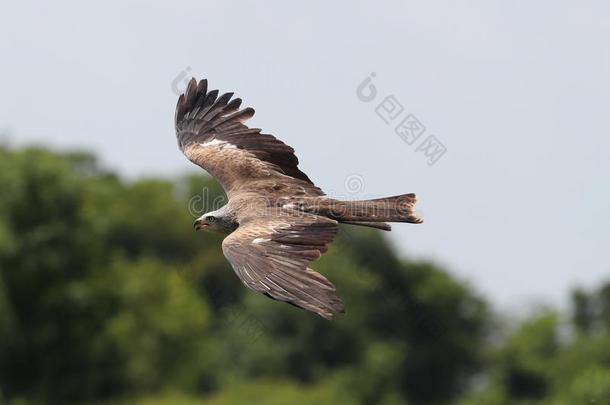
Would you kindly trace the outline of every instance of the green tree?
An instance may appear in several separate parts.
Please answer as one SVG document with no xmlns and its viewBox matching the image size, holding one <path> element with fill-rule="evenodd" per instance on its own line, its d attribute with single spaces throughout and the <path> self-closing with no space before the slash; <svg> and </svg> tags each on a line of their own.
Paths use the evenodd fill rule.
<svg viewBox="0 0 610 405">
<path fill-rule="evenodd" d="M 344 227 L 326 255 L 312 266 L 334 281 L 348 311 L 330 322 L 288 305 L 274 301 L 244 288 L 221 253 L 221 236 L 192 231 L 194 217 L 221 204 L 224 197 L 216 181 L 202 176 L 188 176 L 173 180 L 151 178 L 127 181 L 99 166 L 93 156 L 82 152 L 59 153 L 40 149 L 0 150 L 0 364 L 0 394 L 9 401 L 26 404 L 107 402 L 142 403 L 238 403 L 244 399 L 264 398 L 267 403 L 349 402 L 367 404 L 410 403 L 448 403 L 458 398 L 481 369 L 489 319 L 487 305 L 471 288 L 432 263 L 403 260 L 379 231 Z M 530 349 L 517 351 L 518 362 L 539 373 L 539 365 L 528 357 L 541 355 Z M 542 372 L 546 384 L 558 377 Z M 587 389 L 577 384 L 574 393 Z"/>
</svg>

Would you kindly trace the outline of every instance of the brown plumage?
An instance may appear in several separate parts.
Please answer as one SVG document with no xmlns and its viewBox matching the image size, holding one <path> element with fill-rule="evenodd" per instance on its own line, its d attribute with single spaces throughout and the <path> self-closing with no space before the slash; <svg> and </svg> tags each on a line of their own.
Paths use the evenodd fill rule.
<svg viewBox="0 0 610 405">
<path fill-rule="evenodd" d="M 284 301 L 331 319 L 335 313 L 343 312 L 344 308 L 333 284 L 320 274 L 307 267 L 309 263 L 319 258 L 326 250 L 336 233 L 338 222 L 390 230 L 389 222 L 422 223 L 421 218 L 414 213 L 416 199 L 414 194 L 363 201 L 340 201 L 327 197 L 298 167 L 299 162 L 292 148 L 271 135 L 261 133 L 261 129 L 249 128 L 243 123 L 255 114 L 252 108 L 240 109 L 241 98 L 232 99 L 234 93 L 226 93 L 220 96 L 218 90 L 208 91 L 207 80 L 196 81 L 192 79 L 178 101 L 175 117 L 178 145 L 187 158 L 207 171 L 219 181 L 229 198 L 228 204 L 218 210 L 204 215 L 195 221 L 196 229 L 206 228 L 229 234 L 223 241 L 223 251 L 238 276 L 247 287 L 274 299 Z"/>
</svg>

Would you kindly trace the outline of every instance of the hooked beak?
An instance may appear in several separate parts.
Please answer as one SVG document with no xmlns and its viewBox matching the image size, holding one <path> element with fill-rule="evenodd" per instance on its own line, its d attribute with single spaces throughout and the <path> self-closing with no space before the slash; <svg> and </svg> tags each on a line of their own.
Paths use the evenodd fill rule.
<svg viewBox="0 0 610 405">
<path fill-rule="evenodd" d="M 203 222 L 199 219 L 195 221 L 193 225 L 194 229 L 197 231 L 201 229 L 205 228 L 209 225 L 207 223 Z"/>
</svg>

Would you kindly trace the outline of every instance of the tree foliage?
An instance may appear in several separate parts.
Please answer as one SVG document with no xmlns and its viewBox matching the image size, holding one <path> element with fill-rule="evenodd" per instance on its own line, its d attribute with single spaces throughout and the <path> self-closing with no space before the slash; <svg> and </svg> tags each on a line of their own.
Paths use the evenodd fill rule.
<svg viewBox="0 0 610 405">
<path fill-rule="evenodd" d="M 99 166 L 94 156 L 83 152 L 59 153 L 41 149 L 0 150 L 0 401 L 16 404 L 125 403 L 153 404 L 330 403 L 388 404 L 465 403 L 543 403 L 548 397 L 581 403 L 592 398 L 608 398 L 610 386 L 610 340 L 607 330 L 610 323 L 610 287 L 593 293 L 582 291 L 574 295 L 574 337 L 561 340 L 557 314 L 544 314 L 526 322 L 499 346 L 490 346 L 488 336 L 493 325 L 487 304 L 467 285 L 455 279 L 434 263 L 404 260 L 378 231 L 344 227 L 328 253 L 312 266 L 332 279 L 346 303 L 347 313 L 331 322 L 252 292 L 243 287 L 220 252 L 221 236 L 192 232 L 193 215 L 214 207 L 224 198 L 216 182 L 204 176 L 189 176 L 173 180 L 154 178 L 127 181 Z M 486 383 L 476 385 L 483 375 Z"/>
</svg>

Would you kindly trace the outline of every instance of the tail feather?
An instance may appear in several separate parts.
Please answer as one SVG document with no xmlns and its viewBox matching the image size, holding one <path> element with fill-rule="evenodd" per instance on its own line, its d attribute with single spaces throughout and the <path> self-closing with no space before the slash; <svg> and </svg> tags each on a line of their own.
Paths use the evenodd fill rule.
<svg viewBox="0 0 610 405">
<path fill-rule="evenodd" d="M 411 193 L 402 195 L 369 200 L 351 201 L 345 201 L 329 200 L 321 206 L 321 212 L 340 222 L 351 223 L 358 223 L 358 225 L 371 226 L 370 223 L 398 222 L 416 223 L 414 224 L 422 223 L 423 219 L 415 213 L 416 199 L 416 194 Z"/>
<path fill-rule="evenodd" d="M 345 224 L 362 226 L 374 228 L 383 230 L 387 231 L 391 231 L 392 228 L 391 228 L 390 224 L 383 222 L 376 222 L 356 221 L 340 221 Z"/>
</svg>

